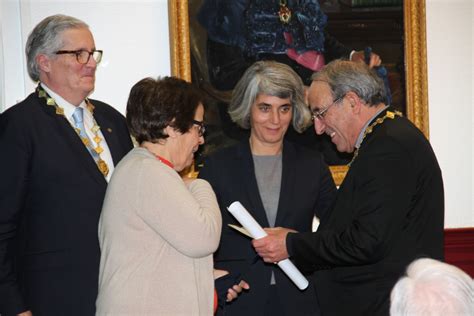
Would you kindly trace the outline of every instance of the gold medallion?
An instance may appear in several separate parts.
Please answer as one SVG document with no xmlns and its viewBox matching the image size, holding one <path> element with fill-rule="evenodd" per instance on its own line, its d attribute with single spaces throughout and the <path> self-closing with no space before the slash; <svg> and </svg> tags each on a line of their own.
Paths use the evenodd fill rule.
<svg viewBox="0 0 474 316">
<path fill-rule="evenodd" d="M 104 150 L 102 147 L 98 146 L 94 149 L 96 153 L 100 155 Z"/>
<path fill-rule="evenodd" d="M 289 8 L 284 4 L 280 4 L 280 9 L 278 13 L 280 21 L 285 24 L 287 24 L 290 22 L 292 14 Z"/>
<path fill-rule="evenodd" d="M 90 140 L 86 138 L 82 138 L 81 136 L 81 139 L 83 143 L 86 147 L 90 145 Z"/>
<path fill-rule="evenodd" d="M 100 171 L 104 176 L 105 178 L 108 175 L 109 171 L 109 169 L 106 162 L 100 158 L 99 158 L 97 162 L 98 167 Z"/>
<path fill-rule="evenodd" d="M 52 98 L 47 98 L 47 105 L 55 106 L 56 104 L 54 99 Z"/>
<path fill-rule="evenodd" d="M 91 129 L 94 134 L 98 133 L 99 129 L 100 131 L 100 126 L 96 125 L 91 128 Z"/>
</svg>

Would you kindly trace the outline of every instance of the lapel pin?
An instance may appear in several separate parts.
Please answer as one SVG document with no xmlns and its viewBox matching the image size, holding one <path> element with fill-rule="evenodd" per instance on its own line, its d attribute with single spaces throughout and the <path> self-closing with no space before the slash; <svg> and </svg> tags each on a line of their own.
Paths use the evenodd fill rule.
<svg viewBox="0 0 474 316">
<path fill-rule="evenodd" d="M 107 128 L 107 131 L 110 133 L 112 133 L 112 129 L 111 128 Z"/>
</svg>

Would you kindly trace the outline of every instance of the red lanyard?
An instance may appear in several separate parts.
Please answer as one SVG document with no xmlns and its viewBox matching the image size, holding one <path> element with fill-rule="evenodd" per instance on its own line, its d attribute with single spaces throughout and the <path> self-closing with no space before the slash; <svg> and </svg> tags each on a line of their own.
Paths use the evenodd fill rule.
<svg viewBox="0 0 474 316">
<path fill-rule="evenodd" d="M 166 165 L 173 169 L 174 169 L 174 165 L 168 160 L 158 155 L 155 155 L 157 159 Z"/>
</svg>

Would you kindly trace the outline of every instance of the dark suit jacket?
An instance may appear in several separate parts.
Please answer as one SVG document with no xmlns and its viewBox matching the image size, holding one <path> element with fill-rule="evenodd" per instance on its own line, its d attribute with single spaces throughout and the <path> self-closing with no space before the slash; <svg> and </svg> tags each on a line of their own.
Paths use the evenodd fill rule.
<svg viewBox="0 0 474 316">
<path fill-rule="evenodd" d="M 340 187 L 334 207 L 316 233 L 310 234 L 287 234 L 287 247 L 290 254 L 300 268 L 309 269 L 324 269 L 316 273 L 316 288 L 323 315 L 388 315 L 390 291 L 409 263 L 418 257 L 425 256 L 443 260 L 444 201 L 442 176 L 438 163 L 429 142 L 419 130 L 405 118 L 398 117 L 392 120 L 387 118 L 382 124 L 375 126 L 372 133 L 367 135 L 360 148 L 358 156 L 353 163 Z M 384 116 L 387 111 L 383 111 L 378 117 Z"/>
<path fill-rule="evenodd" d="M 251 246 L 250 239 L 230 228 L 228 224 L 239 224 L 225 208 L 235 201 L 240 201 L 262 227 L 268 227 L 269 225 L 259 192 L 254 170 L 253 160 L 248 141 L 233 147 L 227 148 L 210 157 L 204 164 L 199 176 L 209 181 L 216 193 L 223 217 L 223 226 L 220 244 L 214 258 L 216 267 L 235 272 L 239 272 L 252 288 L 247 293 L 240 295 L 236 301 L 226 305 L 226 315 L 263 315 L 271 278 L 271 271 L 275 271 L 276 287 L 287 315 L 315 315 L 318 311 L 314 288 L 310 285 L 306 291 L 300 291 L 277 266 L 264 263 Z M 301 146 L 285 141 L 283 149 L 281 190 L 275 226 L 280 226 L 306 232 L 311 231 L 313 216 L 324 217 L 337 192 L 330 173 L 320 154 Z"/>
<path fill-rule="evenodd" d="M 98 283 L 100 252 L 98 241 L 98 222 L 107 183 L 87 150 L 74 130 L 65 118 L 56 114 L 53 106 L 47 106 L 44 98 L 40 98 L 33 92 L 25 100 L 9 109 L 0 116 L 0 314 L 9 315 L 31 309 L 34 315 L 94 315 Z M 133 147 L 124 118 L 119 112 L 102 102 L 91 100 L 95 107 L 94 114 L 109 147 L 115 164 Z"/>
</svg>

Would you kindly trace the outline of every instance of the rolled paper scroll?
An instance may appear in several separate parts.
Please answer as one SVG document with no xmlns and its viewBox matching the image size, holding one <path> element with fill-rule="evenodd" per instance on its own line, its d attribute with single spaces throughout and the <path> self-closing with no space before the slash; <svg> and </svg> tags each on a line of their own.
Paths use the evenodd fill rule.
<svg viewBox="0 0 474 316">
<path fill-rule="evenodd" d="M 229 211 L 239 222 L 252 236 L 255 239 L 259 239 L 268 235 L 263 229 L 242 205 L 240 202 L 236 201 L 231 204 L 228 208 Z M 277 264 L 284 272 L 295 284 L 300 290 L 305 290 L 308 286 L 309 282 L 303 275 L 294 265 L 289 259 L 285 259 L 277 263 Z"/>
</svg>

